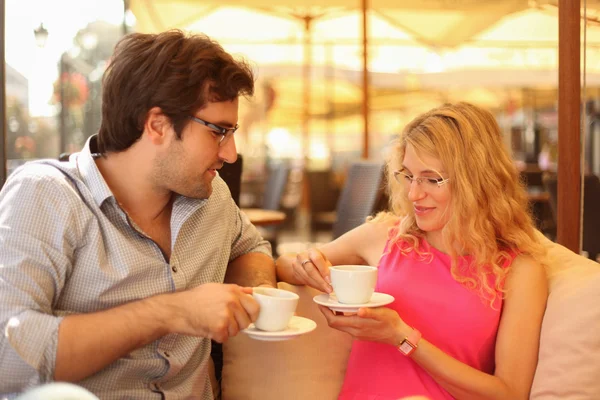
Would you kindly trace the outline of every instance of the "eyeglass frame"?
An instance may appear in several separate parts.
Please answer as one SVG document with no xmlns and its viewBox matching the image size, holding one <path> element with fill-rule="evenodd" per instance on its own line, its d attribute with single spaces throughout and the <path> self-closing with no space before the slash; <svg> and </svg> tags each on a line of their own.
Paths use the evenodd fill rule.
<svg viewBox="0 0 600 400">
<path fill-rule="evenodd" d="M 188 117 L 193 121 L 205 126 L 211 129 L 213 133 L 221 135 L 221 137 L 218 142 L 219 146 L 223 145 L 227 138 L 231 137 L 239 128 L 239 124 L 237 124 L 232 128 L 225 128 L 192 115 Z"/>
<path fill-rule="evenodd" d="M 400 184 L 405 184 L 405 182 L 399 181 L 398 176 L 401 175 L 409 179 L 411 184 L 416 181 L 419 186 L 424 181 L 422 180 L 436 181 L 438 188 L 446 184 L 450 181 L 450 178 L 446 178 L 440 177 L 440 179 L 424 177 L 415 177 L 407 174 L 400 170 L 398 170 L 393 172 L 394 177 L 396 181 Z"/>
</svg>

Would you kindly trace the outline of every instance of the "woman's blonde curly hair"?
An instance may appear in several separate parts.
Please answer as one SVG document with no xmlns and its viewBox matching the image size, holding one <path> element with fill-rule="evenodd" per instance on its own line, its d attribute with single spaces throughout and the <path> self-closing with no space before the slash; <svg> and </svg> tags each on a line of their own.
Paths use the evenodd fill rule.
<svg viewBox="0 0 600 400">
<path fill-rule="evenodd" d="M 412 204 L 409 200 L 403 186 L 394 179 L 393 172 L 401 169 L 407 145 L 411 145 L 418 154 L 426 154 L 439 159 L 448 175 L 451 198 L 449 220 L 442 230 L 444 244 L 452 259 L 451 270 L 454 279 L 469 288 L 475 290 L 492 305 L 499 296 L 503 297 L 505 292 L 503 284 L 510 269 L 502 267 L 510 257 L 516 253 L 530 255 L 540 262 L 544 260 L 545 250 L 539 241 L 529 212 L 527 194 L 518 172 L 503 143 L 500 129 L 493 115 L 487 111 L 467 103 L 446 104 L 420 115 L 407 125 L 400 137 L 393 142 L 389 150 L 386 164 L 391 213 L 378 216 L 375 221 L 388 217 L 403 217 L 397 227 L 391 230 L 391 243 L 402 242 L 402 251 L 416 251 L 419 241 L 424 235 L 417 225 Z M 458 262 L 462 255 L 469 255 L 472 259 L 468 271 L 460 270 Z"/>
</svg>

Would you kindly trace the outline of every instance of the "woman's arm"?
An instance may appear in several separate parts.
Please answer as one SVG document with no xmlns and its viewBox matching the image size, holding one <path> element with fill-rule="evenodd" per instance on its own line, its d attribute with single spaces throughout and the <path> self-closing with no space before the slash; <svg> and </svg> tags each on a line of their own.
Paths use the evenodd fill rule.
<svg viewBox="0 0 600 400">
<path fill-rule="evenodd" d="M 331 288 L 328 282 L 329 275 L 328 266 L 345 264 L 358 265 L 366 264 L 376 266 L 383 251 L 388 235 L 389 229 L 396 223 L 398 219 L 391 219 L 380 222 L 367 222 L 341 236 L 337 239 L 316 249 L 312 249 L 299 253 L 292 253 L 283 255 L 276 260 L 277 280 L 298 285 L 308 285 L 320 290 L 330 292 Z M 309 262 L 302 264 L 304 260 L 311 260 Z"/>
<path fill-rule="evenodd" d="M 423 368 L 445 389 L 457 399 L 502 399 L 511 400 L 528 398 L 537 364 L 540 333 L 548 293 L 547 280 L 543 267 L 529 257 L 519 256 L 513 262 L 511 271 L 506 282 L 507 294 L 504 304 L 496 342 L 496 368 L 494 376 L 471 367 L 446 354 L 423 338 L 411 357 Z M 388 308 L 368 309 L 360 309 L 357 316 L 337 316 L 328 309 L 321 307 L 330 326 L 349 333 L 358 339 L 377 341 L 396 346 L 412 331 L 400 318 L 396 312 Z"/>
</svg>

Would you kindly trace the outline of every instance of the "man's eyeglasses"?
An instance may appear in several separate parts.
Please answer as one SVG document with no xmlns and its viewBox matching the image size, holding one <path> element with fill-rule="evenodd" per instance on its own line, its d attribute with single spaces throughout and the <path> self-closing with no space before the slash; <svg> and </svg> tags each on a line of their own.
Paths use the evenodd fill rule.
<svg viewBox="0 0 600 400">
<path fill-rule="evenodd" d="M 239 127 L 238 123 L 232 128 L 225 128 L 209 122 L 194 116 L 190 116 L 190 119 L 211 129 L 215 135 L 220 135 L 219 142 L 219 146 L 224 145 L 231 136 L 236 132 Z"/>
<path fill-rule="evenodd" d="M 415 177 L 406 173 L 402 171 L 394 171 L 393 174 L 397 182 L 406 186 L 410 186 L 414 180 L 419 185 L 423 184 L 424 188 L 435 188 L 440 187 L 444 185 L 449 182 L 449 178 L 435 177 Z"/>
</svg>

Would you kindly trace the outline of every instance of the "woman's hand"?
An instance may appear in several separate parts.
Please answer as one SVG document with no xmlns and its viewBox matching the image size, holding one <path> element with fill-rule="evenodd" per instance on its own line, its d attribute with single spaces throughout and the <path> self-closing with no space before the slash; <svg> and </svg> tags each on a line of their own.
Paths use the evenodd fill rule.
<svg viewBox="0 0 600 400">
<path fill-rule="evenodd" d="M 329 272 L 329 268 L 332 265 L 322 252 L 314 248 L 297 254 L 295 259 L 292 262 L 292 268 L 294 279 L 299 282 L 330 294 L 333 290 L 331 284 Z"/>
<path fill-rule="evenodd" d="M 367 308 L 360 308 L 357 314 L 350 316 L 338 315 L 327 307 L 319 306 L 320 310 L 324 315 L 330 327 L 347 333 L 357 340 L 370 341 L 398 346 L 405 337 L 410 333 L 411 329 L 399 316 L 397 312 L 387 307 Z"/>
</svg>

